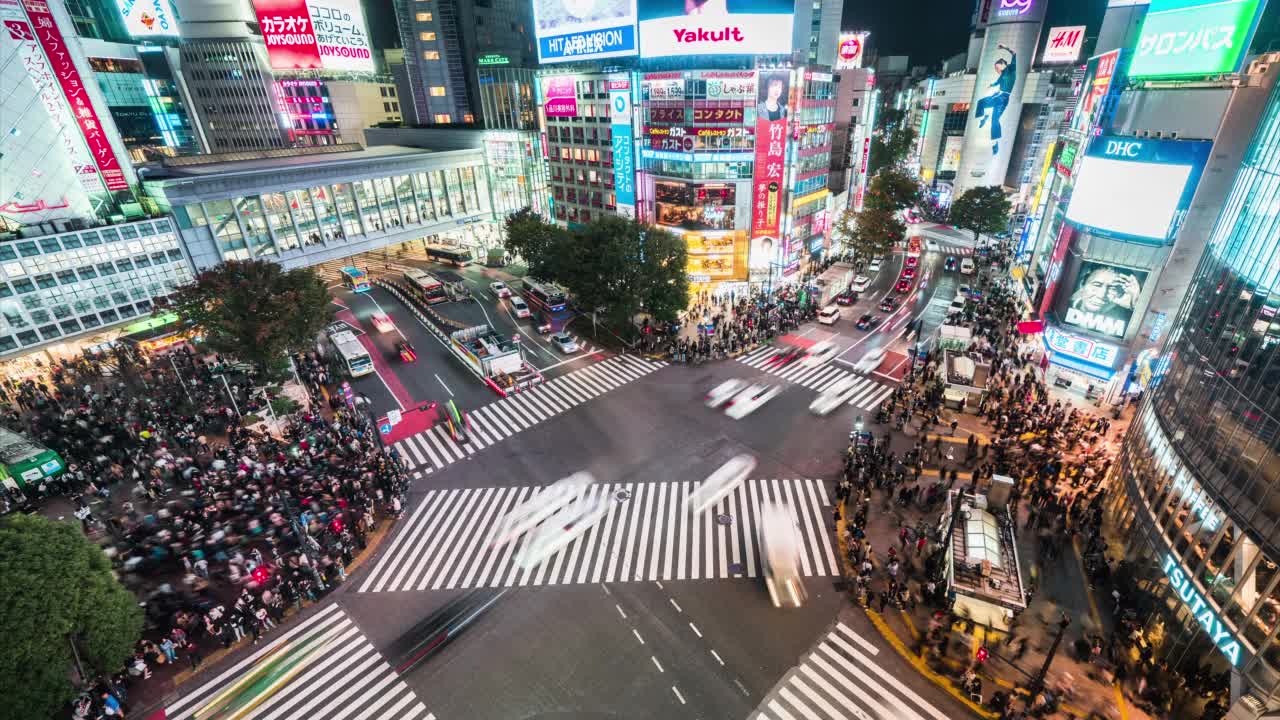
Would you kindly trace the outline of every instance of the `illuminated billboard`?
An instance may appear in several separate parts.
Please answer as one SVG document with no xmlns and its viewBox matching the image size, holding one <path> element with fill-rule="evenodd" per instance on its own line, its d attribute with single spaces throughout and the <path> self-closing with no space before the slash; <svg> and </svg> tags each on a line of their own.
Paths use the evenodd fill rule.
<svg viewBox="0 0 1280 720">
<path fill-rule="evenodd" d="M 1091 58 L 1088 62 L 1084 82 L 1072 120 L 1072 129 L 1082 132 L 1087 132 L 1101 120 L 1105 106 L 1114 86 L 1118 90 L 1124 84 L 1118 81 L 1120 50 L 1114 50 Z"/>
<path fill-rule="evenodd" d="M 837 57 L 835 69 L 839 70 L 861 68 L 867 33 L 863 32 L 855 33 L 841 33 L 837 48 Z"/>
<path fill-rule="evenodd" d="M 161 36 L 179 36 L 177 20 L 172 6 L 169 0 L 115 0 L 126 29 L 133 38 L 141 38 Z"/>
<path fill-rule="evenodd" d="M 1062 315 L 1062 324 L 1118 338 L 1125 336 L 1139 301 L 1148 272 L 1095 262 L 1081 262 L 1076 278 L 1076 282 Z"/>
<path fill-rule="evenodd" d="M 1125 239 L 1162 243 L 1174 237 L 1190 204 L 1212 146 L 1212 141 L 1156 140 L 1104 135 L 1094 139 L 1079 166 L 1074 189 L 1066 215 L 1069 221 L 1092 229 L 1095 234 Z"/>
<path fill-rule="evenodd" d="M 1128 74 L 1130 78 L 1203 76 L 1237 72 L 1247 51 L 1265 3 L 1260 0 L 1152 0 L 1141 29 Z"/>
<path fill-rule="evenodd" d="M 278 70 L 324 70 L 346 72 L 375 72 L 367 27 L 359 0 L 254 0 L 253 4 L 267 49 L 271 68 Z"/>
<path fill-rule="evenodd" d="M 787 54 L 791 53 L 794 4 L 791 0 L 647 0 L 639 8 L 640 53 L 645 58 L 697 55 L 771 54 Z"/>
<path fill-rule="evenodd" d="M 1073 63 L 1077 61 L 1082 49 L 1086 30 L 1086 26 L 1052 27 L 1048 33 L 1048 37 L 1041 61 L 1046 64 L 1063 63 Z"/>
<path fill-rule="evenodd" d="M 569 118 L 577 117 L 576 74 L 542 78 L 543 88 L 544 112 L 546 117 Z"/>
<path fill-rule="evenodd" d="M 636 55 L 637 51 L 636 12 L 636 0 L 534 0 L 535 32 L 537 38 L 539 62 L 545 64 Z"/>
</svg>

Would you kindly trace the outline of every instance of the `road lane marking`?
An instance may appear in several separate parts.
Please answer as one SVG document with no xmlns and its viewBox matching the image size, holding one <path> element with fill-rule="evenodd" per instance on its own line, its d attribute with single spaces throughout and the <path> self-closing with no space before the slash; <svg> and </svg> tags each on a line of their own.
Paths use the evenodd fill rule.
<svg viewBox="0 0 1280 720">
<path fill-rule="evenodd" d="M 443 381 L 438 374 L 433 374 L 437 380 L 441 385 L 449 394 L 453 398 L 454 394 L 451 390 Z"/>
</svg>

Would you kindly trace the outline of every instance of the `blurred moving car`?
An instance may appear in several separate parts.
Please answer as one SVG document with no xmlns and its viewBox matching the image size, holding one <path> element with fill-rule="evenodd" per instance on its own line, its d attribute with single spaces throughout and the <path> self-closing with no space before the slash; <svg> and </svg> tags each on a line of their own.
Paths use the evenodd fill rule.
<svg viewBox="0 0 1280 720">
<path fill-rule="evenodd" d="M 909 267 L 903 269 L 900 278 L 910 280 L 915 278 L 916 274 L 916 269 Z"/>
<path fill-rule="evenodd" d="M 495 281 L 490 284 L 490 289 L 499 298 L 510 297 L 512 293 L 510 288 L 503 281 Z"/>
<path fill-rule="evenodd" d="M 920 259 L 916 256 L 909 256 L 905 258 L 904 267 L 909 268 L 917 268 Z"/>
<path fill-rule="evenodd" d="M 868 330 L 872 329 L 880 324 L 881 318 L 870 313 L 867 313 L 860 317 L 856 324 L 857 329 L 862 330 Z"/>
<path fill-rule="evenodd" d="M 756 457 L 748 454 L 740 454 L 730 459 L 703 481 L 686 499 L 685 505 L 691 514 L 697 515 L 709 509 L 744 482 L 757 465 Z"/>
<path fill-rule="evenodd" d="M 857 275 L 851 284 L 850 289 L 859 293 L 865 291 L 871 281 L 870 278 L 864 275 Z"/>
<path fill-rule="evenodd" d="M 718 385 L 706 394 L 705 399 L 706 406 L 710 408 L 718 408 L 729 400 L 746 386 L 746 381 L 739 379 L 729 379 Z"/>
<path fill-rule="evenodd" d="M 380 333 L 392 332 L 396 329 L 394 324 L 384 311 L 376 311 L 370 317 L 372 325 Z"/>
<path fill-rule="evenodd" d="M 530 310 L 524 300 L 518 296 L 513 295 L 508 298 L 511 305 L 512 310 L 516 317 L 521 319 L 531 317 Z"/>
<path fill-rule="evenodd" d="M 953 272 L 957 269 L 958 265 L 957 260 L 955 256 L 947 256 L 944 262 L 944 271 L 949 272 Z"/>
<path fill-rule="evenodd" d="M 782 391 L 779 386 L 763 384 L 753 384 L 737 394 L 728 404 L 725 414 L 734 419 L 740 419 L 750 414 L 778 395 Z"/>
<path fill-rule="evenodd" d="M 850 374 L 845 376 L 819 394 L 811 403 L 809 407 L 810 411 L 820 416 L 825 416 L 852 398 L 857 389 L 863 385 L 858 376 Z"/>
<path fill-rule="evenodd" d="M 796 513 L 788 503 L 766 502 L 761 509 L 759 525 L 760 553 L 766 586 L 775 607 L 801 607 L 805 601 L 807 594 L 800 572 L 801 568 L 799 554 L 802 548 L 799 532 L 796 526 Z"/>
<path fill-rule="evenodd" d="M 874 257 L 870 262 L 868 266 L 868 271 L 874 273 L 878 272 L 881 268 L 883 260 L 881 257 Z"/>
<path fill-rule="evenodd" d="M 897 309 L 901 299 L 895 295 L 888 295 L 883 299 L 879 305 L 879 310 L 883 312 L 892 312 Z"/>
<path fill-rule="evenodd" d="M 817 317 L 819 324 L 829 325 L 833 325 L 839 320 L 841 313 L 839 307 L 831 304 L 819 312 Z"/>
<path fill-rule="evenodd" d="M 792 347 L 783 352 L 780 352 L 771 357 L 765 364 L 767 368 L 780 369 L 800 359 L 805 355 L 805 351 L 799 348 Z"/>
<path fill-rule="evenodd" d="M 834 358 L 840 349 L 834 342 L 828 340 L 817 343 L 808 349 L 808 353 L 802 363 L 803 366 L 811 368 L 820 366 Z"/>
<path fill-rule="evenodd" d="M 579 351 L 579 347 L 573 337 L 563 332 L 551 334 L 549 339 L 553 346 L 563 354 L 571 354 Z"/>
<path fill-rule="evenodd" d="M 407 341 L 401 341 L 396 344 L 397 352 L 401 360 L 406 363 L 414 362 L 417 358 L 416 352 L 411 344 Z"/>
<path fill-rule="evenodd" d="M 859 295 L 850 289 L 847 289 L 835 296 L 835 301 L 838 305 L 845 306 L 850 306 L 857 302 Z"/>
<path fill-rule="evenodd" d="M 898 280 L 895 286 L 895 291 L 899 293 L 906 293 L 910 291 L 912 285 L 911 280 L 904 278 Z"/>
<path fill-rule="evenodd" d="M 880 365 L 886 354 L 886 350 L 882 347 L 873 349 L 865 354 L 854 366 L 855 371 L 865 373 L 874 372 Z"/>
<path fill-rule="evenodd" d="M 971 275 L 975 273 L 976 269 L 976 265 L 972 259 L 966 257 L 961 261 L 960 268 L 960 273 L 966 275 Z"/>
</svg>

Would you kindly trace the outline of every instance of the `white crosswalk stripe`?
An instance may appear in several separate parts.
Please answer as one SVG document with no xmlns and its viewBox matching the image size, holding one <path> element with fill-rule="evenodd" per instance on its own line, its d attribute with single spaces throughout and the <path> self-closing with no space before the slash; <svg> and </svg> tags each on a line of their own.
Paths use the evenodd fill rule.
<svg viewBox="0 0 1280 720">
<path fill-rule="evenodd" d="M 785 367 L 776 369 L 767 365 L 768 361 L 780 352 L 778 348 L 771 346 L 765 346 L 738 358 L 739 362 L 743 363 L 755 369 L 767 372 L 789 382 L 820 392 L 847 377 L 854 376 L 858 378 L 858 384 L 848 405 L 870 412 L 875 411 L 879 406 L 893 391 L 893 386 L 883 384 L 852 371 L 831 363 L 814 368 L 806 367 L 800 362 L 793 362 Z"/>
<path fill-rule="evenodd" d="M 516 505 L 532 497 L 540 488 L 519 487 L 430 490 L 400 527 L 394 540 L 357 590 L 367 592 L 628 581 L 716 579 L 757 576 L 760 568 L 756 522 L 763 502 L 784 499 L 794 508 L 804 545 L 800 552 L 803 575 L 830 576 L 840 573 L 831 534 L 826 525 L 830 504 L 822 479 L 770 479 L 745 482 L 712 509 L 696 517 L 685 511 L 685 500 L 698 484 L 690 482 L 596 484 L 588 489 L 593 495 L 614 500 L 611 511 L 594 527 L 537 568 L 523 569 L 513 561 L 525 539 L 496 548 L 491 544 L 501 520 Z"/>
<path fill-rule="evenodd" d="M 309 618 L 291 626 L 267 645 L 165 708 L 166 720 L 186 720 L 218 714 L 253 720 L 432 720 L 436 719 L 337 604 L 330 604 Z M 253 674 L 264 671 L 264 677 L 279 677 L 280 685 L 266 687 Z M 296 658 L 302 662 L 289 667 Z M 279 662 L 276 668 L 269 667 L 272 662 Z"/>
<path fill-rule="evenodd" d="M 592 399 L 664 367 L 667 363 L 651 361 L 629 355 L 622 355 L 608 358 L 558 377 L 527 390 L 490 403 L 469 412 L 467 416 L 470 431 L 470 442 L 460 443 L 452 438 L 446 426 L 437 425 L 393 444 L 410 470 L 437 471 L 461 459 Z"/>
<path fill-rule="evenodd" d="M 837 622 L 808 654 L 778 682 L 751 716 L 752 720 L 789 720 L 803 718 L 808 720 L 949 720 L 949 716 L 936 708 L 875 661 L 878 649 L 845 624 Z"/>
</svg>

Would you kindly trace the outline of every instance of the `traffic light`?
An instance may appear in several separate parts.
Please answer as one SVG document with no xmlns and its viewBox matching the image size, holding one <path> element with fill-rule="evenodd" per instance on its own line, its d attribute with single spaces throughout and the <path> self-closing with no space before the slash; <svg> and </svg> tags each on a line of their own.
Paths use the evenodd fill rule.
<svg viewBox="0 0 1280 720">
<path fill-rule="evenodd" d="M 988 660 L 989 654 L 988 648 L 984 645 L 979 647 L 977 651 L 976 656 L 977 663 L 982 664 Z"/>
</svg>

